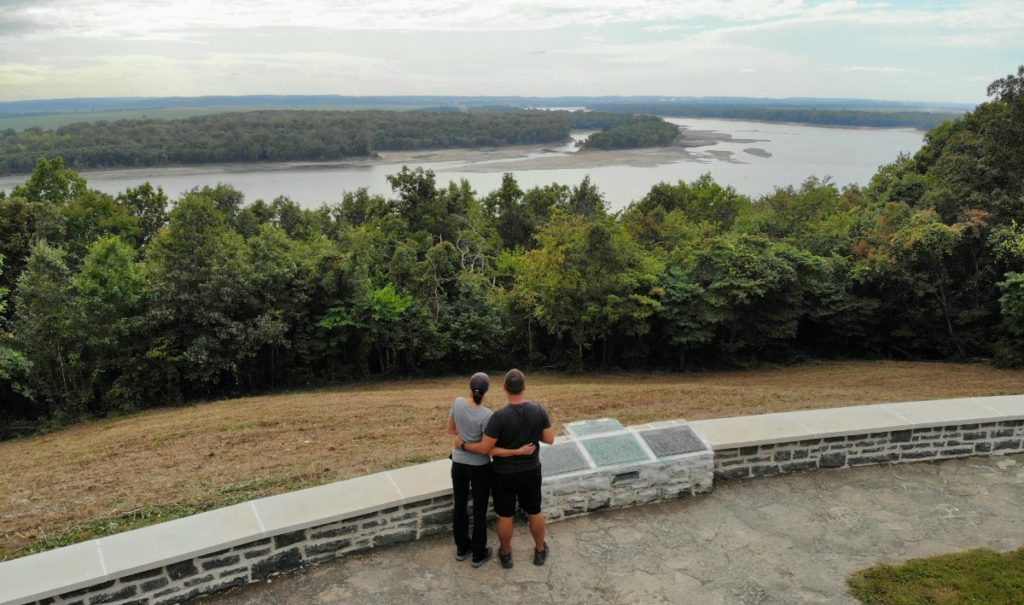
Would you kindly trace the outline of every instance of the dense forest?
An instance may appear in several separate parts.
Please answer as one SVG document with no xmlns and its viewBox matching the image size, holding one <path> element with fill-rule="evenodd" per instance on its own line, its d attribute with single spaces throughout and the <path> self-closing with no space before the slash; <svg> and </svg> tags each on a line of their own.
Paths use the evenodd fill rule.
<svg viewBox="0 0 1024 605">
<path fill-rule="evenodd" d="M 525 110 L 517 108 L 480 109 L 464 112 L 451 107 L 433 111 L 262 111 L 208 115 L 176 120 L 144 119 L 76 123 L 51 130 L 31 128 L 18 132 L 10 128 L 0 133 L 0 174 L 30 173 L 39 157 L 61 157 L 68 168 L 79 169 L 147 167 L 194 164 L 277 161 L 325 161 L 372 156 L 375 152 L 384 151 L 535 144 L 566 141 L 572 128 L 608 130 L 607 136 L 593 146 L 601 149 L 636 147 L 668 144 L 678 135 L 678 128 L 655 117 L 603 112 Z"/>
<path fill-rule="evenodd" d="M 963 360 L 990 359 L 1003 366 L 1024 364 L 1024 76 L 1023 67 L 987 88 L 991 99 L 973 112 L 931 130 L 921 151 L 882 167 L 867 185 L 842 188 L 818 178 L 751 200 L 705 176 L 693 182 L 660 183 L 621 213 L 611 214 L 595 183 L 555 184 L 523 191 L 509 173 L 498 190 L 478 195 L 466 182 L 439 184 L 430 171 L 404 169 L 390 178 L 392 196 L 347 192 L 339 203 L 309 211 L 284 198 L 245 204 L 241 194 L 227 185 L 192 190 L 173 202 L 147 184 L 111 196 L 94 190 L 58 158 L 40 161 L 24 184 L 0 196 L 0 418 L 58 422 L 226 395 L 338 382 L 374 376 L 459 372 L 516 365 L 528 368 L 658 368 L 690 370 L 827 357 L 884 357 Z"/>
<path fill-rule="evenodd" d="M 584 149 L 624 149 L 663 146 L 671 144 L 679 135 L 679 127 L 654 116 L 627 115 L 629 119 L 607 126 L 597 125 L 604 130 L 591 134 L 581 145 Z M 573 121 L 578 124 L 589 124 L 600 123 L 602 120 L 587 119 L 588 114 L 583 112 L 574 112 L 578 117 Z M 585 125 L 573 126 L 579 128 L 589 128 L 594 126 Z M 604 116 L 608 113 L 602 112 L 595 115 Z"/>
<path fill-rule="evenodd" d="M 767 106 L 682 103 L 637 103 L 596 104 L 589 107 L 602 112 L 619 112 L 676 117 L 736 119 L 775 122 L 786 122 L 832 126 L 875 127 L 893 128 L 906 127 L 922 130 L 929 130 L 948 120 L 956 118 L 961 115 L 944 112 L 916 111 L 895 111 L 775 107 Z"/>
</svg>

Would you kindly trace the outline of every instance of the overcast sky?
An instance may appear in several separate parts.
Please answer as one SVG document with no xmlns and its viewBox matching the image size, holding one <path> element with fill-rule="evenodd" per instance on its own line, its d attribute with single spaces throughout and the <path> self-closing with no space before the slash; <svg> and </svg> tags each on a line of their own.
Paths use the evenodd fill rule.
<svg viewBox="0 0 1024 605">
<path fill-rule="evenodd" d="M 774 97 L 809 96 L 952 102 L 982 102 L 986 85 L 1024 62 L 1024 3 L 1020 0 L 935 1 L 691 0 L 175 0 L 157 2 L 120 0 L 0 0 L 0 100 L 102 96 L 188 96 L 218 94 L 465 95 L 722 95 Z"/>
</svg>

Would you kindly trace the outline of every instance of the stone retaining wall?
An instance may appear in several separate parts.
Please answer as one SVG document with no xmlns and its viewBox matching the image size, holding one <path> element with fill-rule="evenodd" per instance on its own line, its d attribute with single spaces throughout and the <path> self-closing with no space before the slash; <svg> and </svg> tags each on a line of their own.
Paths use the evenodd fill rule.
<svg viewBox="0 0 1024 605">
<path fill-rule="evenodd" d="M 402 505 L 328 524 L 261 539 L 244 544 L 98 584 L 34 602 L 40 605 L 91 605 L 103 603 L 120 603 L 124 605 L 174 605 L 208 594 L 266 579 L 278 574 L 380 546 L 410 541 L 451 530 L 452 496 L 441 496 L 419 502 Z"/>
<path fill-rule="evenodd" d="M 626 465 L 590 474 L 565 477 L 555 481 L 546 481 L 542 490 L 545 516 L 552 521 L 579 516 L 600 510 L 621 508 L 677 499 L 710 492 L 713 486 L 712 464 L 713 455 L 711 450 L 679 459 L 672 460 L 656 465 Z"/>
<path fill-rule="evenodd" d="M 871 464 L 925 461 L 992 453 L 1003 454 L 1024 452 L 1024 420 L 976 423 L 835 436 L 812 439 L 763 444 L 715 451 L 714 474 L 716 479 L 734 479 L 764 476 L 815 469 L 833 469 Z"/>
</svg>

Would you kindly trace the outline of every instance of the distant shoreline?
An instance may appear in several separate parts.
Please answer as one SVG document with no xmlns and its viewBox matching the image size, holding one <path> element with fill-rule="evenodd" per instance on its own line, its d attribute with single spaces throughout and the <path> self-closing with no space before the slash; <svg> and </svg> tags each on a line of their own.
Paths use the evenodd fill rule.
<svg viewBox="0 0 1024 605">
<path fill-rule="evenodd" d="M 551 144 L 474 148 L 448 148 L 406 151 L 379 151 L 372 157 L 355 157 L 329 161 L 309 162 L 301 161 L 279 162 L 224 163 L 82 170 L 77 172 L 88 180 L 92 177 L 108 179 L 160 176 L 246 172 L 268 172 L 301 169 L 331 169 L 339 167 L 355 167 L 387 164 L 460 163 L 459 169 L 468 172 L 494 172 L 496 163 L 509 171 L 547 169 L 584 168 L 613 165 L 652 166 L 679 161 L 699 161 L 698 155 L 689 150 L 714 145 L 719 142 L 754 143 L 765 139 L 736 139 L 727 134 L 709 130 L 690 130 L 683 127 L 680 141 L 671 146 L 618 150 L 583 150 L 560 153 Z M 32 175 L 0 175 L 0 190 L 22 182 Z"/>
<path fill-rule="evenodd" d="M 315 162 L 309 161 L 196 164 L 129 168 L 93 169 L 78 171 L 87 179 L 146 179 L 150 177 L 230 173 L 286 171 L 300 169 L 309 170 L 394 164 L 453 163 L 458 170 L 471 173 L 482 173 L 500 171 L 582 169 L 618 165 L 634 167 L 648 167 L 680 162 L 705 162 L 711 159 L 733 163 L 745 163 L 734 152 L 702 149 L 722 143 L 748 144 L 764 153 L 752 153 L 744 149 L 744 153 L 762 159 L 770 159 L 773 155 L 755 144 L 770 141 L 766 138 L 739 138 L 707 127 L 698 129 L 681 126 L 681 138 L 672 146 L 619 150 L 583 150 L 560 153 L 557 145 L 543 144 L 479 148 L 448 148 L 406 151 L 380 151 L 373 157 L 353 157 L 336 160 Z M 912 128 L 849 127 L 720 118 L 681 118 L 668 116 L 671 121 L 702 122 L 715 121 L 783 125 L 839 130 L 920 132 Z M 0 175 L 0 189 L 9 191 L 26 180 L 31 174 Z"/>
</svg>

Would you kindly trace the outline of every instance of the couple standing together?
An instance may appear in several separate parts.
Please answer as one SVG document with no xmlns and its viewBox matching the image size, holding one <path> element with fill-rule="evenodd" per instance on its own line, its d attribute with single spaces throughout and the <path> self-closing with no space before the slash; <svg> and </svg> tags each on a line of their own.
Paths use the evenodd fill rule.
<svg viewBox="0 0 1024 605">
<path fill-rule="evenodd" d="M 548 414 L 543 407 L 525 399 L 525 376 L 519 369 L 512 369 L 506 374 L 503 385 L 508 401 L 507 406 L 493 413 L 482 404 L 491 384 L 486 373 L 475 373 L 470 379 L 471 401 L 459 397 L 453 401 L 448 423 L 448 433 L 456 435 L 451 457 L 454 498 L 453 528 L 457 560 L 465 560 L 471 553 L 473 567 L 479 567 L 492 557 L 493 551 L 487 544 L 486 520 L 488 495 L 493 493 L 494 509 L 498 517 L 497 532 L 500 544 L 499 557 L 503 568 L 513 567 L 511 548 L 516 504 L 527 514 L 535 545 L 533 559 L 534 565 L 543 565 L 548 555 L 548 547 L 545 541 L 545 518 L 541 510 L 541 466 L 539 456 L 539 442 L 553 444 L 554 434 Z M 472 539 L 470 537 L 467 507 L 471 488 L 473 503 Z"/>
</svg>

